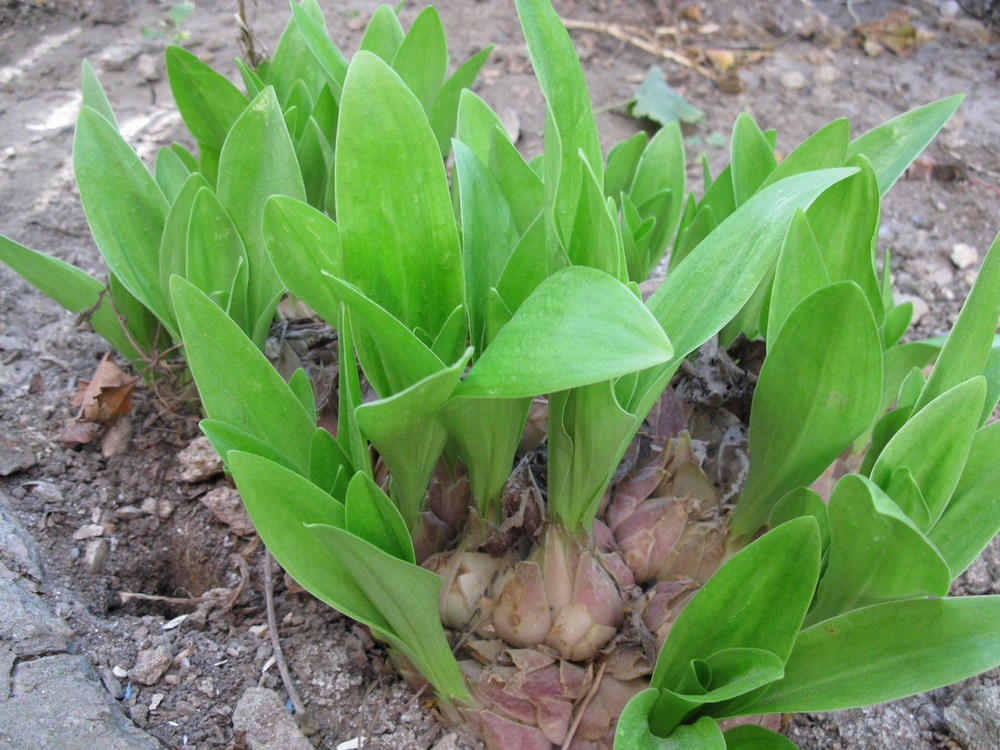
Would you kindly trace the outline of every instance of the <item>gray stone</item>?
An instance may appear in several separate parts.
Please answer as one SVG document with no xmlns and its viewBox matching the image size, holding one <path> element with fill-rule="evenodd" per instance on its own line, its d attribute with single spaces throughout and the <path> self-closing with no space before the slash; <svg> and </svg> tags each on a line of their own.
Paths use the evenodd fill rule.
<svg viewBox="0 0 1000 750">
<path fill-rule="evenodd" d="M 313 750 L 311 744 L 299 729 L 292 715 L 288 712 L 278 694 L 266 688 L 248 688 L 241 697 L 233 713 L 233 725 L 235 730 L 245 732 L 246 741 L 250 750 Z"/>
<path fill-rule="evenodd" d="M 797 90 L 801 89 L 806 85 L 807 81 L 806 77 L 802 73 L 795 71 L 791 71 L 784 74 L 780 78 L 780 82 L 783 87 L 790 90 Z"/>
<path fill-rule="evenodd" d="M 67 649 L 72 630 L 47 607 L 41 598 L 27 589 L 18 575 L 0 563 L 0 614 L 0 642 L 6 642 L 16 655 L 22 657 L 63 651 Z"/>
<path fill-rule="evenodd" d="M 17 522 L 7 508 L 8 499 L 0 492 L 0 558 L 13 565 L 14 569 L 18 572 L 29 576 L 37 581 L 42 581 L 44 571 L 37 545 L 26 529 Z"/>
<path fill-rule="evenodd" d="M 967 269 L 977 264 L 979 260 L 979 255 L 977 249 L 965 243 L 956 243 L 953 247 L 950 254 L 950 259 L 955 266 L 960 269 Z"/>
<path fill-rule="evenodd" d="M 226 487 L 222 487 L 205 494 L 200 498 L 200 502 L 209 510 L 216 519 L 227 525 L 234 534 L 241 536 L 254 534 L 255 529 L 244 507 L 238 492 Z"/>
<path fill-rule="evenodd" d="M 87 572 L 94 575 L 99 574 L 103 568 L 110 550 L 110 546 L 107 539 L 101 538 L 92 540 L 88 543 L 82 559 L 82 565 Z"/>
<path fill-rule="evenodd" d="M 965 688 L 951 705 L 944 709 L 944 717 L 955 736 L 966 750 L 995 750 L 1000 747 L 1000 692 L 996 686 L 977 685 Z"/>
<path fill-rule="evenodd" d="M 129 673 L 129 677 L 134 681 L 147 686 L 154 685 L 170 667 L 172 660 L 172 655 L 163 645 L 158 647 L 144 650 L 139 653 L 136 663 Z"/>
<path fill-rule="evenodd" d="M 180 477 L 185 481 L 193 483 L 208 480 L 221 473 L 223 469 L 222 461 L 207 437 L 197 437 L 177 455 Z"/>
<path fill-rule="evenodd" d="M 126 717 L 121 708 L 103 688 L 89 660 L 85 656 L 61 654 L 18 663 L 13 672 L 11 696 L 0 704 L 0 747 L 17 748 L 56 748 L 69 750 L 162 750 L 160 743 L 137 728 Z"/>
<path fill-rule="evenodd" d="M 0 476 L 8 476 L 14 473 L 33 467 L 37 462 L 35 454 L 20 442 L 7 438 L 1 438 L 0 443 Z"/>
</svg>

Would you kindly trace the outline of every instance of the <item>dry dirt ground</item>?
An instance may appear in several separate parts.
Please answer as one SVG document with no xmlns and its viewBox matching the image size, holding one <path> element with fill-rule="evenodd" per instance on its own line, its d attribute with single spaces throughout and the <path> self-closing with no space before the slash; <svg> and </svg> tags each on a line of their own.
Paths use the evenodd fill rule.
<svg viewBox="0 0 1000 750">
<path fill-rule="evenodd" d="M 231 713 L 245 688 L 258 685 L 283 690 L 265 628 L 261 551 L 252 538 L 219 521 L 198 499 L 224 482 L 192 483 L 180 480 L 175 456 L 195 434 L 194 418 L 166 412 L 154 394 L 141 389 L 135 397 L 131 441 L 124 452 L 106 458 L 97 444 L 69 450 L 57 442 L 78 377 L 87 377 L 104 351 L 103 342 L 5 268 L 0 270 L 0 489 L 9 495 L 13 516 L 35 536 L 47 572 L 40 590 L 135 722 L 169 747 L 237 748 Z M 574 30 L 597 108 L 629 98 L 650 64 L 662 64 L 672 85 L 708 114 L 689 134 L 692 176 L 702 149 L 716 170 L 727 158 L 720 140 L 739 111 L 750 111 L 763 126 L 777 128 L 779 149 L 786 151 L 834 116 L 849 116 L 857 133 L 923 102 L 962 91 L 966 101 L 921 164 L 894 188 L 885 204 L 880 245 L 894 250 L 897 291 L 914 299 L 920 315 L 911 337 L 944 334 L 952 324 L 982 256 L 1000 226 L 1000 92 L 997 79 L 998 37 L 956 2 L 749 0 L 738 3 L 655 0 L 561 0 L 556 7 L 568 20 L 619 25 L 625 37 L 679 24 L 681 35 L 661 37 L 663 45 L 707 48 L 723 68 L 732 54 L 738 65 L 713 81 L 604 31 Z M 6 0 L 0 4 L 0 232 L 101 274 L 101 261 L 91 241 L 72 180 L 70 154 L 81 58 L 88 56 L 101 76 L 126 134 L 144 157 L 182 132 L 161 67 L 164 42 L 142 33 L 167 19 L 170 5 L 146 0 L 52 0 L 35 4 Z M 278 579 L 276 590 L 281 643 L 313 724 L 312 743 L 328 749 L 362 734 L 371 745 L 398 748 L 475 747 L 475 741 L 444 728 L 385 667 L 384 654 L 363 630 Z M 804 748 L 915 750 L 1000 747 L 997 677 L 988 675 L 960 686 L 876 709 L 794 718 L 789 731 Z M 509 0 L 444 0 L 440 5 L 455 58 L 497 44 L 476 88 L 521 135 L 520 144 L 529 154 L 539 150 L 543 109 Z M 187 46 L 227 74 L 235 75 L 236 37 L 231 2 L 201 0 L 184 25 Z M 864 51 L 850 29 L 904 9 L 926 39 L 909 55 Z M 345 51 L 353 51 L 376 0 L 323 0 L 331 32 Z M 272 48 L 289 13 L 284 3 L 262 0 L 249 17 L 261 43 Z M 959 584 L 963 593 L 1000 592 L 1000 558 L 994 549 Z M 149 687 L 133 679 L 137 657 L 163 647 L 171 660 L 166 674 Z M 598 117 L 606 148 L 640 126 L 616 108 Z M 182 601 L 222 588 L 238 593 L 226 606 L 200 608 Z M 133 599 L 123 604 L 122 591 L 182 600 Z M 401 14 L 408 22 L 424 3 L 412 2 Z"/>
</svg>

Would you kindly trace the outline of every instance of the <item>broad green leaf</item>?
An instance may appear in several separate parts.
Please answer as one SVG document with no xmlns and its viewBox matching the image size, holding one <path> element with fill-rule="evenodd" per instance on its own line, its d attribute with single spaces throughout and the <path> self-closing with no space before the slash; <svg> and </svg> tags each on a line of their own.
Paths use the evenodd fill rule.
<svg viewBox="0 0 1000 750">
<path fill-rule="evenodd" d="M 246 63 L 237 58 L 236 62 L 243 82 L 249 98 L 254 98 L 267 86 L 257 72 L 250 68 Z"/>
<path fill-rule="evenodd" d="M 463 264 L 465 273 L 466 301 L 471 339 L 477 357 L 486 345 L 485 328 L 487 295 L 490 288 L 496 286 L 507 261 L 518 242 L 519 235 L 510 210 L 499 185 L 480 160 L 469 147 L 459 141 L 454 141 L 455 165 L 459 180 Z"/>
<path fill-rule="evenodd" d="M 646 117 L 664 127 L 675 122 L 693 124 L 705 119 L 705 114 L 666 83 L 666 79 L 661 67 L 651 66 L 636 92 L 629 111 L 634 117 Z"/>
<path fill-rule="evenodd" d="M 326 188 L 332 181 L 327 165 L 333 163 L 333 149 L 327 142 L 316 120 L 311 117 L 306 122 L 305 130 L 295 147 L 298 161 L 305 189 L 307 201 L 310 205 L 320 207 L 324 206 Z"/>
<path fill-rule="evenodd" d="M 187 167 L 174 150 L 168 147 L 163 147 L 158 150 L 154 170 L 155 179 L 169 204 L 175 201 L 190 173 Z"/>
<path fill-rule="evenodd" d="M 509 310 L 516 311 L 538 286 L 549 274 L 549 249 L 546 244 L 546 230 L 544 218 L 539 217 L 526 230 L 511 254 L 497 284 L 497 289 Z"/>
<path fill-rule="evenodd" d="M 913 313 L 913 302 L 906 301 L 887 310 L 882 328 L 883 347 L 888 350 L 896 345 L 910 325 Z"/>
<path fill-rule="evenodd" d="M 293 141 L 297 143 L 304 133 L 313 109 L 313 100 L 305 83 L 301 80 L 296 80 L 292 86 L 282 106 L 287 112 L 293 109 L 297 112 L 294 126 L 290 125 L 288 129 Z"/>
<path fill-rule="evenodd" d="M 392 66 L 421 103 L 426 111 L 430 111 L 441 87 L 444 83 L 449 61 L 447 42 L 437 9 L 433 6 L 427 6 L 418 15 L 412 24 L 392 61 Z"/>
<path fill-rule="evenodd" d="M 83 105 L 92 108 L 103 116 L 118 130 L 118 123 L 104 89 L 86 57 L 81 63 L 81 79 L 82 101 Z"/>
<path fill-rule="evenodd" d="M 315 426 L 314 415 L 307 414 L 288 385 L 263 354 L 232 319 L 193 284 L 175 275 L 171 280 L 170 289 L 178 315 L 178 322 L 185 346 L 185 355 L 198 387 L 206 415 L 237 427 L 271 446 L 303 473 L 307 470 L 311 436 Z"/>
<path fill-rule="evenodd" d="M 774 502 L 794 487 L 811 483 L 876 417 L 882 390 L 882 346 L 872 313 L 859 287 L 852 282 L 838 282 L 810 294 L 791 312 L 769 349 L 758 379 L 750 416 L 749 447 L 753 460 L 730 526 L 736 534 L 752 534 L 765 522 Z"/>
<path fill-rule="evenodd" d="M 758 189 L 777 164 L 773 151 L 773 146 L 768 142 L 751 116 L 744 111 L 736 119 L 733 130 L 731 146 L 731 172 L 736 206 L 738 207 L 747 201 Z"/>
<path fill-rule="evenodd" d="M 325 428 L 319 427 L 313 432 L 310 448 L 309 471 L 308 480 L 335 497 L 345 497 L 350 476 L 353 472 L 352 462 L 338 441 Z M 337 484 L 342 481 L 343 486 Z"/>
<path fill-rule="evenodd" d="M 567 235 L 572 227 L 583 174 L 579 166 L 579 151 L 599 181 L 603 186 L 603 159 L 594 116 L 581 65 L 568 31 L 548 0 L 516 0 L 517 10 L 526 39 L 530 58 L 547 103 L 552 123 L 556 130 L 560 144 L 559 161 L 548 157 L 550 143 L 546 143 L 545 183 L 555 190 L 556 201 L 554 208 L 556 226 Z"/>
<path fill-rule="evenodd" d="M 806 296 L 830 283 L 829 275 L 810 223 L 803 211 L 799 208 L 794 214 L 783 242 L 775 273 L 767 319 L 768 340 L 774 340 L 790 313 Z"/>
<path fill-rule="evenodd" d="M 604 180 L 605 196 L 619 200 L 621 193 L 628 193 L 631 189 L 639 162 L 648 142 L 648 136 L 643 130 L 615 145 L 608 154 Z"/>
<path fill-rule="evenodd" d="M 672 272 L 674 268 L 718 226 L 714 213 L 711 207 L 707 205 L 699 208 L 688 224 L 679 230 L 673 251 L 669 257 L 668 271 Z M 689 205 L 695 205 L 689 201 Z"/>
<path fill-rule="evenodd" d="M 454 309 L 464 301 L 461 253 L 447 181 L 437 142 L 418 100 L 383 61 L 371 54 L 359 53 L 353 60 L 345 83 L 336 148 L 336 206 L 346 278 L 410 329 L 420 328 L 434 338 Z"/>
<path fill-rule="evenodd" d="M 671 344 L 655 319 L 628 288 L 605 273 L 587 267 L 571 267 L 562 270 L 545 280 L 524 303 L 481 356 L 456 395 L 471 397 L 512 398 L 534 396 L 598 382 L 663 363 L 674 353 Z"/>
<path fill-rule="evenodd" d="M 983 372 L 995 340 L 998 318 L 1000 314 L 1000 235 L 998 235 L 984 259 L 974 284 L 948 337 L 914 409 L 915 414 L 926 407 L 931 401 L 958 384 Z"/>
<path fill-rule="evenodd" d="M 850 125 L 847 118 L 838 118 L 815 132 L 800 144 L 767 176 L 761 187 L 766 187 L 786 177 L 808 171 L 844 166 L 850 134 Z"/>
<path fill-rule="evenodd" d="M 248 262 L 243 243 L 235 225 L 215 194 L 208 187 L 202 187 L 197 194 L 192 207 L 186 246 L 186 267 L 185 278 L 217 301 L 244 330 L 248 330 L 251 321 L 247 318 L 245 288 L 239 291 L 238 299 L 229 299 L 229 291 L 239 268 Z"/>
<path fill-rule="evenodd" d="M 614 750 L 727 750 L 721 729 L 712 718 L 705 716 L 693 724 L 680 726 L 668 737 L 664 738 L 653 734 L 650 728 L 650 712 L 659 699 L 661 691 L 651 687 L 635 695 L 626 705 L 618 721 L 614 742 Z"/>
<path fill-rule="evenodd" d="M 198 161 L 188 149 L 181 144 L 176 142 L 170 144 L 170 148 L 181 160 L 187 168 L 189 172 L 194 172 L 198 170 Z"/>
<path fill-rule="evenodd" d="M 447 156 L 451 147 L 451 139 L 455 132 L 460 95 L 466 89 L 472 86 L 480 70 L 492 51 L 494 45 L 489 45 L 466 61 L 445 81 L 428 113 L 429 120 L 443 156 Z"/>
<path fill-rule="evenodd" d="M 437 574 L 391 556 L 335 525 L 317 525 L 306 526 L 340 564 L 351 579 L 364 587 L 380 614 L 391 626 L 391 645 L 401 649 L 417 668 L 434 686 L 437 692 L 446 700 L 465 699 L 468 695 L 463 678 L 440 623 L 437 604 L 441 581 Z"/>
<path fill-rule="evenodd" d="M 379 453 L 389 469 L 392 477 L 392 494 L 398 505 L 409 529 L 415 529 L 419 522 L 419 515 L 430 477 L 447 439 L 447 431 L 441 419 L 440 412 L 454 390 L 471 354 L 471 349 L 454 364 L 438 371 L 409 387 L 386 398 L 366 403 L 356 409 L 356 416 L 359 427 Z"/>
<path fill-rule="evenodd" d="M 945 561 L 914 523 L 873 483 L 860 475 L 852 474 L 841 478 L 830 498 L 829 509 L 831 544 L 826 570 L 818 586 L 815 603 L 806 620 L 807 625 L 822 621 L 842 613 L 889 601 L 930 595 L 943 596 L 948 592 L 950 577 Z"/>
<path fill-rule="evenodd" d="M 884 374 L 882 403 L 880 405 L 880 413 L 884 412 L 896 399 L 903 381 L 914 368 L 923 368 L 932 361 L 937 354 L 938 349 L 932 345 L 921 342 L 909 342 L 889 348 L 884 354 L 883 361 L 883 370 Z"/>
<path fill-rule="evenodd" d="M 304 84 L 311 94 L 317 94 L 328 79 L 325 71 L 322 66 L 316 64 L 316 59 L 299 25 L 293 18 L 289 20 L 283 31 L 276 48 L 263 75 L 265 82 L 274 88 L 281 104 L 287 107 L 289 95 L 296 84 Z M 319 4 L 313 0 L 304 0 L 300 4 L 301 10 L 312 17 L 318 24 L 325 24 Z"/>
<path fill-rule="evenodd" d="M 653 687 L 669 687 L 680 683 L 689 662 L 728 648 L 750 648 L 767 650 L 783 660 L 788 658 L 815 590 L 820 564 L 820 538 L 815 521 L 810 518 L 800 518 L 787 522 L 768 532 L 729 559 L 699 590 L 678 616 L 658 657 L 651 680 Z"/>
<path fill-rule="evenodd" d="M 370 20 L 360 43 L 359 50 L 371 52 L 386 62 L 391 63 L 404 39 L 404 34 L 396 13 L 389 5 L 381 5 L 376 9 Z"/>
<path fill-rule="evenodd" d="M 621 248 L 617 233 L 618 225 L 613 200 L 610 210 L 596 177 L 582 158 L 579 166 L 583 176 L 580 186 L 580 193 L 571 232 L 566 243 L 566 250 L 572 264 L 595 268 L 624 281 L 621 265 Z"/>
<path fill-rule="evenodd" d="M 880 195 L 885 195 L 899 177 L 931 141 L 959 106 L 964 98 L 964 94 L 957 94 L 928 104 L 900 115 L 854 139 L 848 146 L 847 158 L 860 154 L 866 156 L 873 166 L 877 177 Z"/>
<path fill-rule="evenodd" d="M 231 451 L 240 451 L 264 458 L 299 474 L 298 468 L 276 449 L 267 443 L 251 434 L 229 423 L 216 419 L 202 419 L 199 426 L 229 470 L 228 456 Z"/>
<path fill-rule="evenodd" d="M 132 293 L 165 324 L 169 325 L 171 318 L 164 290 L 160 287 L 158 261 L 160 240 L 169 207 L 162 192 L 138 156 L 109 121 L 95 110 L 85 106 L 80 111 L 73 147 L 75 173 L 83 207 L 95 241 L 110 269 Z"/>
<path fill-rule="evenodd" d="M 329 276 L 340 277 L 344 274 L 337 225 L 326 215 L 302 201 L 284 196 L 273 196 L 265 203 L 263 215 L 263 233 L 270 258 L 284 286 L 295 295 L 301 298 L 330 324 L 336 326 L 340 314 L 339 299 L 329 280 Z"/>
<path fill-rule="evenodd" d="M 304 42 L 319 63 L 327 78 L 327 82 L 336 100 L 339 100 L 348 66 L 348 62 L 329 36 L 324 22 L 314 14 L 309 12 L 297 2 L 291 2 L 292 15 Z"/>
<path fill-rule="evenodd" d="M 996 636 L 996 623 L 1000 618 L 1000 597 L 970 597 L 934 598 L 900 601 L 863 608 L 814 625 L 800 633 L 785 667 L 785 676 L 755 703 L 742 707 L 739 714 L 829 711 L 868 705 L 893 700 L 950 684 L 1000 665 L 1000 640 Z"/>
<path fill-rule="evenodd" d="M 875 174 L 868 160 L 861 155 L 848 159 L 847 166 L 859 168 L 859 172 L 833 186 L 818 198 L 808 209 L 806 213 L 822 252 L 831 281 L 853 281 L 860 286 L 871 306 L 877 322 L 881 323 L 885 312 L 874 264 L 874 242 L 879 223 L 880 205 Z"/>
<path fill-rule="evenodd" d="M 789 739 L 775 732 L 756 724 L 744 724 L 725 731 L 724 735 L 727 750 L 797 750 L 797 746 Z"/>
<path fill-rule="evenodd" d="M 914 415 L 897 431 L 878 456 L 870 475 L 873 482 L 883 488 L 887 487 L 893 473 L 899 467 L 906 466 L 911 470 L 927 504 L 931 522 L 935 522 L 944 511 L 959 480 L 969 452 L 985 396 L 985 378 L 978 376 L 956 386 L 944 393 Z"/>
<path fill-rule="evenodd" d="M 654 216 L 656 223 L 650 242 L 653 259 L 647 264 L 651 266 L 658 260 L 676 231 L 682 208 L 682 201 L 686 188 L 686 160 L 682 134 L 678 123 L 674 123 L 659 130 L 644 151 L 638 165 L 630 193 L 630 197 L 640 209 L 643 218 Z M 646 211 L 645 207 L 656 197 L 662 195 L 669 190 L 669 210 Z M 664 201 L 656 201 L 658 207 Z"/>
<path fill-rule="evenodd" d="M 505 131 L 495 126 L 490 134 L 489 167 L 491 172 L 497 180 L 510 207 L 513 218 L 519 232 L 526 233 L 530 226 L 543 212 L 545 205 L 545 187 L 540 179 L 524 160 Z"/>
<path fill-rule="evenodd" d="M 273 316 L 275 296 L 282 291 L 282 286 L 268 256 L 262 229 L 262 217 L 265 203 L 272 194 L 284 195 L 305 201 L 305 191 L 293 145 L 285 125 L 274 90 L 270 86 L 252 101 L 233 126 L 222 149 L 219 162 L 218 198 L 233 220 L 243 240 L 249 261 L 248 303 L 252 324 L 255 328 L 268 324 Z M 264 341 L 258 336 L 258 346 Z"/>
<path fill-rule="evenodd" d="M 100 305 L 90 316 L 90 322 L 96 332 L 104 338 L 123 356 L 135 362 L 140 359 L 140 355 L 128 339 L 116 315 L 110 300 L 100 297 L 106 286 L 85 272 L 57 258 L 30 249 L 0 234 L 0 260 L 71 313 L 79 313 L 94 307 L 100 301 Z"/>
<path fill-rule="evenodd" d="M 457 115 L 457 124 L 456 137 L 473 152 L 482 163 L 489 164 L 493 135 L 497 130 L 509 141 L 505 127 L 499 117 L 483 99 L 468 88 L 460 93 Z"/>
<path fill-rule="evenodd" d="M 909 468 L 904 466 L 895 469 L 884 492 L 921 531 L 930 528 L 930 512 L 921 490 Z"/>
<path fill-rule="evenodd" d="M 816 491 L 807 487 L 801 486 L 790 491 L 777 502 L 772 509 L 766 524 L 772 529 L 786 522 L 802 516 L 812 516 L 816 521 L 820 532 L 821 548 L 824 552 L 828 549 L 831 535 L 827 504 Z"/>
<path fill-rule="evenodd" d="M 976 433 L 959 482 L 945 511 L 929 533 L 929 538 L 936 546 L 948 563 L 952 578 L 957 578 L 975 559 L 1000 530 L 1000 420 L 981 428 Z"/>
<path fill-rule="evenodd" d="M 397 508 L 374 481 L 363 473 L 359 472 L 350 480 L 345 501 L 346 512 L 345 529 L 395 558 L 411 563 L 415 563 L 413 544 L 404 521 Z"/>
<path fill-rule="evenodd" d="M 316 415 L 316 408 L 315 395 L 311 381 L 303 368 L 300 367 L 295 369 L 288 381 L 289 386 L 302 406 L 307 415 Z"/>
<path fill-rule="evenodd" d="M 187 250 L 187 240 L 192 209 L 196 197 L 203 188 L 210 189 L 208 183 L 199 172 L 190 174 L 169 209 L 160 241 L 158 264 L 158 281 L 162 289 L 168 289 L 170 277 L 174 274 L 186 277 Z M 168 299 L 171 311 L 173 307 L 172 301 Z"/>
<path fill-rule="evenodd" d="M 167 47 L 165 54 L 167 74 L 171 90 L 178 109 L 188 129 L 200 143 L 204 143 L 221 150 L 231 128 L 248 104 L 247 98 L 226 78 L 214 70 L 195 55 L 182 47 L 173 45 Z"/>
</svg>

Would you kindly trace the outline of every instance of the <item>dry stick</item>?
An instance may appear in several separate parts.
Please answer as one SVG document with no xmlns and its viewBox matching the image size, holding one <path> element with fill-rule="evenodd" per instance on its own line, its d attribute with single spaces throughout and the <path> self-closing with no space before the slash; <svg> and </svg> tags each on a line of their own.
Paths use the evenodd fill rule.
<svg viewBox="0 0 1000 750">
<path fill-rule="evenodd" d="M 576 713 L 560 750 L 568 750 L 581 723 L 585 712 L 595 695 L 599 687 L 607 666 L 607 661 L 602 661 L 594 680 L 593 684 L 582 702 L 578 705 Z"/>
<path fill-rule="evenodd" d="M 286 662 L 284 658 L 280 643 L 275 612 L 273 590 L 273 558 L 269 550 L 265 549 L 264 564 L 266 613 L 274 658 L 278 667 L 283 684 L 295 710 L 299 722 L 305 717 L 305 710 L 304 705 L 293 682 Z"/>
<path fill-rule="evenodd" d="M 699 65 L 680 54 L 625 31 L 620 25 L 604 23 L 565 19 L 563 24 L 569 29 L 587 30 L 603 33 L 630 44 L 649 53 L 671 61 L 692 70 L 713 81 L 717 80 L 715 74 Z"/>
</svg>

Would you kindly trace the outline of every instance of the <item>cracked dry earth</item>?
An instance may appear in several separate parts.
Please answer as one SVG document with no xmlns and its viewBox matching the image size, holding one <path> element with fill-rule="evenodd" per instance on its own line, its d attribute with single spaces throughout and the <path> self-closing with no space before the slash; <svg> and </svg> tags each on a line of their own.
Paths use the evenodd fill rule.
<svg viewBox="0 0 1000 750">
<path fill-rule="evenodd" d="M 118 438 L 69 450 L 56 437 L 74 411 L 68 402 L 80 377 L 88 377 L 104 352 L 103 342 L 6 269 L 0 268 L 0 695 L 0 748 L 335 748 L 363 736 L 367 747 L 449 750 L 481 747 L 473 737 L 442 724 L 387 667 L 385 654 L 365 631 L 300 592 L 279 574 L 274 587 L 281 645 L 309 718 L 299 727 L 289 712 L 266 624 L 262 552 L 233 495 L 209 460 L 177 458 L 197 433 L 193 416 L 166 412 L 155 394 L 141 388 Z M 1000 225 L 1000 92 L 997 79 L 998 37 L 955 2 L 799 0 L 691 3 L 668 0 L 564 0 L 555 4 L 563 17 L 587 24 L 619 24 L 624 31 L 679 24 L 682 44 L 731 52 L 742 63 L 718 84 L 602 31 L 574 31 L 597 108 L 628 98 L 650 64 L 663 65 L 670 83 L 709 115 L 690 132 L 691 176 L 697 185 L 697 154 L 704 148 L 715 171 L 726 159 L 725 148 L 716 145 L 738 112 L 746 110 L 777 132 L 779 149 L 786 150 L 829 119 L 847 114 L 858 132 L 928 100 L 964 90 L 967 101 L 918 166 L 892 191 L 884 207 L 879 245 L 894 250 L 897 293 L 915 301 L 918 318 L 911 337 L 941 335 L 952 325 L 985 250 Z M 163 41 L 142 33 L 164 22 L 170 6 L 146 0 L 52 0 L 42 3 L 0 2 L 0 232 L 101 274 L 73 183 L 70 156 L 81 57 L 89 57 L 101 77 L 128 138 L 145 158 L 182 132 L 161 67 Z M 806 750 L 994 750 L 1000 746 L 1000 680 L 996 671 L 953 687 L 875 708 L 791 718 L 787 733 Z M 506 0 L 449 0 L 440 4 L 455 58 L 496 43 L 476 90 L 499 112 L 528 154 L 540 149 L 541 105 L 512 7 Z M 185 22 L 187 46 L 227 74 L 235 74 L 236 36 L 231 3 L 205 0 Z M 930 38 L 908 56 L 867 54 L 850 29 L 902 9 Z M 334 40 L 353 51 L 374 0 L 323 2 Z M 1000 593 L 1000 548 L 995 543 L 956 585 L 957 593 Z M 284 3 L 262 0 L 251 12 L 252 25 L 263 45 L 274 45 L 289 12 Z M 640 126 L 614 108 L 599 115 L 606 148 Z M 412 2 L 402 13 L 408 23 L 424 3 Z"/>
</svg>

